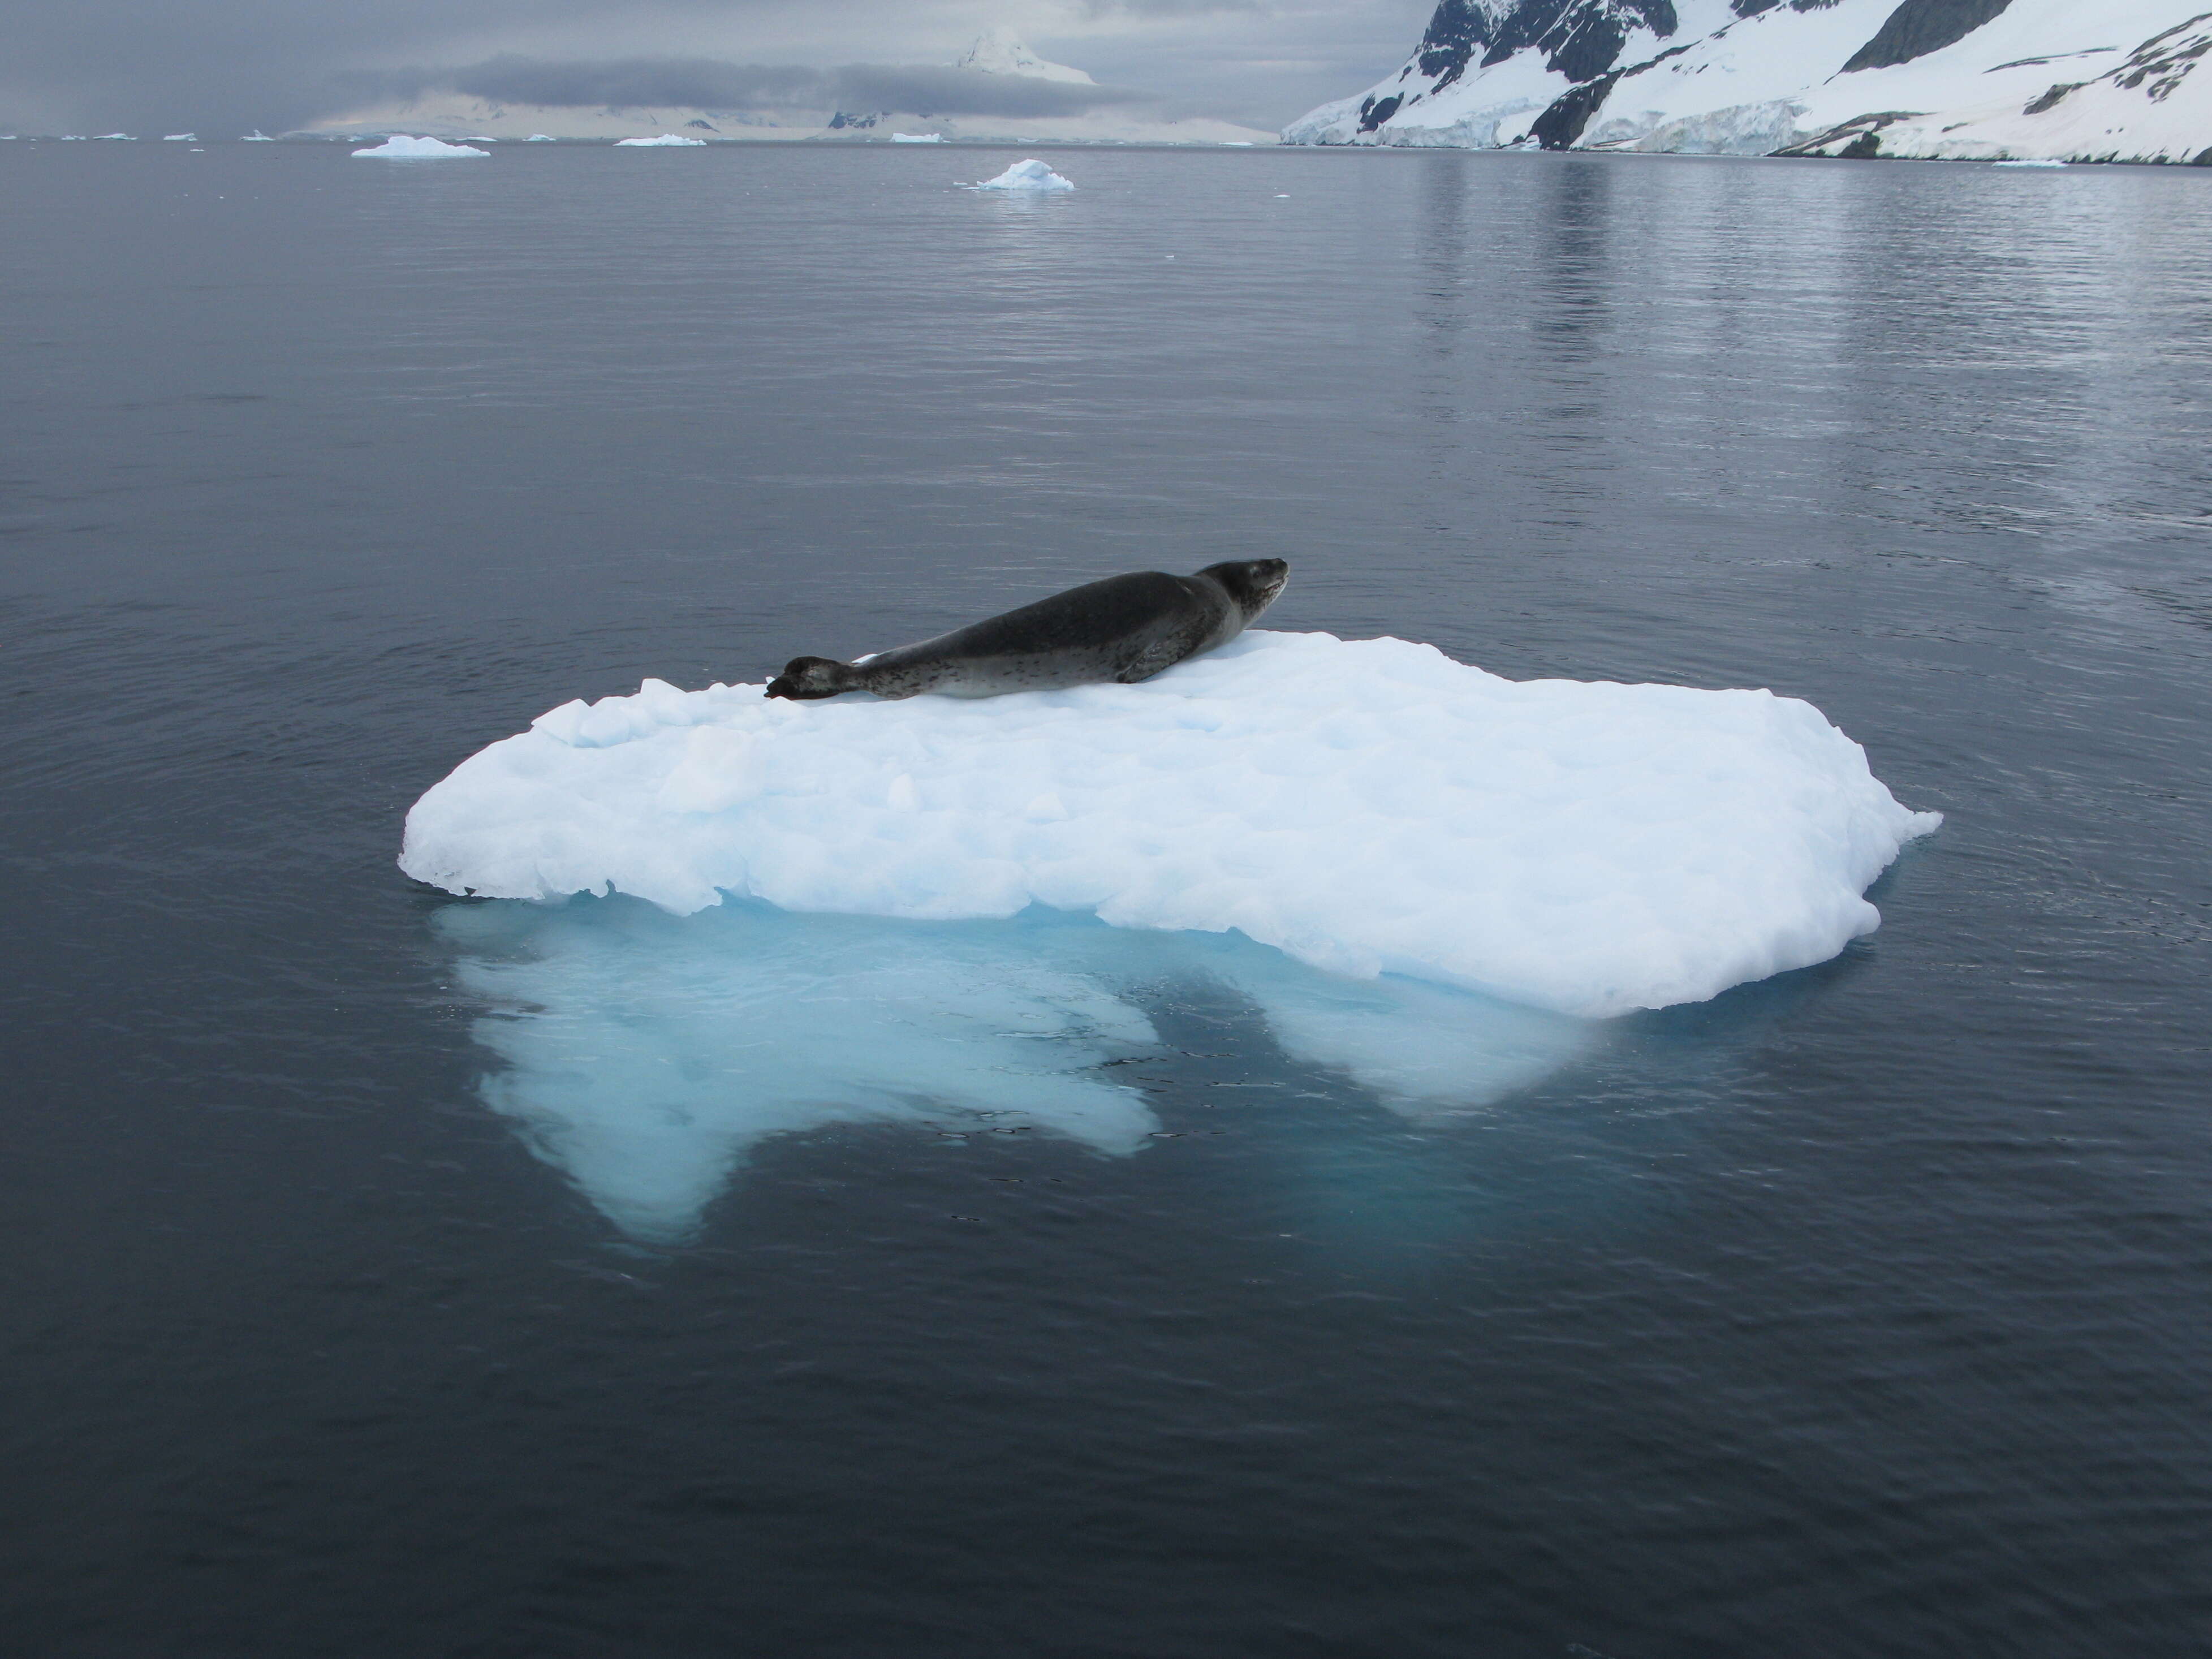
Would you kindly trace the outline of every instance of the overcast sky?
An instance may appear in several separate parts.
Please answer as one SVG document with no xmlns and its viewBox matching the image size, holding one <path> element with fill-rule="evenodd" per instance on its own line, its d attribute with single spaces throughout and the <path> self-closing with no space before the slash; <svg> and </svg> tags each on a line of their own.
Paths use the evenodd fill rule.
<svg viewBox="0 0 2212 1659">
<path fill-rule="evenodd" d="M 0 131 L 280 131 L 359 105 L 367 89 L 504 74 L 539 78 L 497 83 L 588 94 L 617 85 L 636 94 L 716 88 L 799 100 L 844 91 L 891 93 L 903 85 L 897 73 L 949 64 L 988 26 L 1008 28 L 1046 58 L 1087 70 L 1116 96 L 1143 94 L 1176 109 L 1277 128 L 1317 102 L 1357 92 L 1406 59 L 1434 0 L 643 0 L 623 5 L 567 0 L 0 0 Z"/>
</svg>

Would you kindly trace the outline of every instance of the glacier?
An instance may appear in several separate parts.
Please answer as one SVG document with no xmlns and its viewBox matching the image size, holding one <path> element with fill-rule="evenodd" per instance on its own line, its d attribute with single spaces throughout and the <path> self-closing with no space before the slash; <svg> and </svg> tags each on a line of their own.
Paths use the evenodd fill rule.
<svg viewBox="0 0 2212 1659">
<path fill-rule="evenodd" d="M 1828 959 L 1880 921 L 1863 892 L 1907 842 L 1941 823 L 1898 804 L 1856 744 L 1807 702 L 1761 690 L 1504 679 L 1405 641 L 1259 630 L 1146 682 L 984 699 L 769 701 L 755 684 L 690 691 L 648 679 L 636 694 L 566 703 L 462 763 L 408 813 L 399 866 L 408 875 L 455 894 L 544 901 L 620 893 L 688 915 L 739 899 L 788 911 L 943 921 L 1062 910 L 1130 929 L 1240 934 L 1308 968 L 1358 981 L 1394 975 L 1559 1016 L 1595 1018 L 1707 999 L 1732 986 Z"/>
<path fill-rule="evenodd" d="M 1321 106 L 1283 131 L 1285 143 L 1601 149 L 1656 153 L 2212 164 L 2212 79 L 2197 72 L 2212 46 L 2212 9 L 2188 0 L 1443 0 L 1407 65 L 1364 94 Z"/>
</svg>

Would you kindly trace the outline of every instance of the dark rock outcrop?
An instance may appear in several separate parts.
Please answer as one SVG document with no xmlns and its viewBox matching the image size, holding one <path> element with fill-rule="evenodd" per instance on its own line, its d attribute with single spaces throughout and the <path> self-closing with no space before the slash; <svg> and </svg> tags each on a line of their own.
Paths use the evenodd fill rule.
<svg viewBox="0 0 2212 1659">
<path fill-rule="evenodd" d="M 1843 72 L 1883 68 L 1911 61 L 1955 43 L 2007 10 L 2011 0 L 1903 0 L 1875 34 L 1844 64 Z"/>
</svg>

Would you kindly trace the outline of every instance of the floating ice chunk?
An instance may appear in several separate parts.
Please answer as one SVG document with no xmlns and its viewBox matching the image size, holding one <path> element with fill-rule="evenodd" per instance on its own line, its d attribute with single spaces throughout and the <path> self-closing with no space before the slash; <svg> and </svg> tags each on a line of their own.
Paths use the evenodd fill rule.
<svg viewBox="0 0 2212 1659">
<path fill-rule="evenodd" d="M 944 143 L 943 135 L 938 133 L 908 134 L 894 132 L 891 136 L 891 141 L 895 143 L 933 144 Z"/>
<path fill-rule="evenodd" d="M 532 143 L 551 143 L 556 142 L 552 136 L 542 134 L 533 134 L 529 137 L 526 142 Z"/>
<path fill-rule="evenodd" d="M 111 141 L 137 142 L 134 136 L 121 132 L 95 136 L 95 141 Z"/>
<path fill-rule="evenodd" d="M 275 139 L 256 128 L 252 132 L 240 139 L 240 142 L 273 143 Z"/>
<path fill-rule="evenodd" d="M 381 145 L 352 151 L 356 158 L 380 158 L 411 160 L 486 158 L 487 153 L 464 144 L 447 143 L 434 137 L 392 135 Z"/>
<path fill-rule="evenodd" d="M 616 147 L 702 147 L 708 142 L 673 133 L 664 133 L 654 137 L 625 138 L 617 141 Z"/>
<path fill-rule="evenodd" d="M 757 685 L 682 693 L 655 681 L 632 696 L 567 704 L 471 758 L 421 798 L 409 816 L 400 866 L 410 875 L 454 892 L 528 899 L 617 890 L 687 914 L 737 895 L 794 910 L 931 919 L 1011 916 L 1032 905 L 1093 914 L 1118 927 L 1241 932 L 1304 963 L 1346 975 L 1406 975 L 1565 1014 L 1600 1017 L 1708 998 L 1733 985 L 1825 960 L 1880 922 L 1863 893 L 1907 840 L 1936 828 L 1939 815 L 1906 811 L 1869 770 L 1864 752 L 1807 703 L 1765 691 L 1502 679 L 1407 641 L 1257 631 L 1146 683 L 981 699 L 766 701 Z"/>
<path fill-rule="evenodd" d="M 196 142 L 196 135 L 191 132 L 163 135 L 163 142 Z"/>
<path fill-rule="evenodd" d="M 977 183 L 973 187 L 979 190 L 1050 192 L 1073 191 L 1075 185 L 1040 160 L 1027 159 L 1014 164 L 993 179 Z"/>
</svg>

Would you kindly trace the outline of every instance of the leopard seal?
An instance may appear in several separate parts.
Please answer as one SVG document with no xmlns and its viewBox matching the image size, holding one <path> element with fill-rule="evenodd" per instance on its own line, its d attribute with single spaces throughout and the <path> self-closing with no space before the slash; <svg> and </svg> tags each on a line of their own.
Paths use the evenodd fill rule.
<svg viewBox="0 0 2212 1659">
<path fill-rule="evenodd" d="M 844 662 L 810 655 L 795 658 L 765 688 L 766 697 L 813 701 L 856 690 L 893 700 L 926 693 L 976 697 L 1101 683 L 1135 684 L 1235 638 L 1277 598 L 1287 580 L 1287 562 L 1268 558 L 1214 564 L 1188 576 L 1147 570 L 1103 579 L 933 638 Z"/>
</svg>

